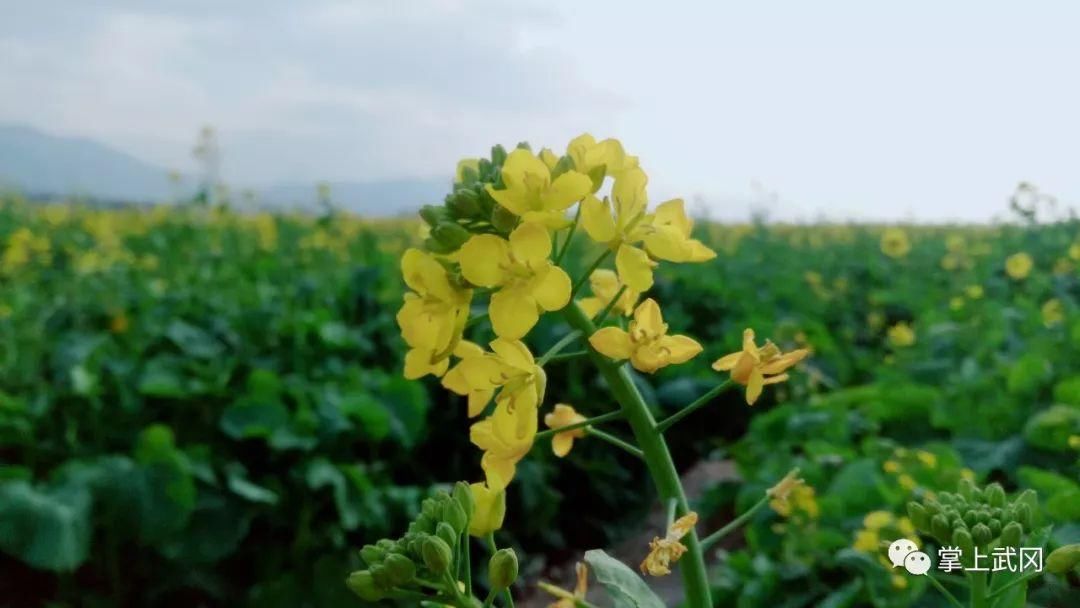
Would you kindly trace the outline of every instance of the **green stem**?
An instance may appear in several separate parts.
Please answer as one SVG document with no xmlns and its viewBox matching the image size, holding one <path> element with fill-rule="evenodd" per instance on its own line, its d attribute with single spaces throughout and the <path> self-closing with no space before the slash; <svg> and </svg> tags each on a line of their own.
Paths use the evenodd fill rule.
<svg viewBox="0 0 1080 608">
<path fill-rule="evenodd" d="M 497 552 L 497 547 L 494 538 L 494 533 L 491 532 L 486 535 L 485 540 L 488 546 L 490 554 L 493 555 Z M 507 607 L 512 608 L 514 607 L 514 603 L 512 597 L 510 589 L 508 588 L 503 591 L 504 600 Z M 489 598 L 494 594 L 489 593 Z"/>
<path fill-rule="evenodd" d="M 471 318 L 467 321 L 465 325 L 466 329 L 472 327 L 481 322 L 485 320 L 489 317 L 489 313 L 487 312 L 482 314 Z"/>
<path fill-rule="evenodd" d="M 985 571 L 979 571 L 975 572 L 969 571 L 970 581 L 970 604 L 971 608 L 987 608 L 989 605 L 987 598 L 987 577 Z"/>
<path fill-rule="evenodd" d="M 603 253 L 599 256 L 573 286 L 570 299 L 572 306 L 574 297 L 585 283 L 588 281 L 591 275 L 604 261 L 611 253 L 610 249 L 605 249 Z M 570 306 L 566 308 L 574 308 Z M 584 319 L 588 322 L 588 318 Z M 584 317 L 583 312 L 581 317 Z"/>
<path fill-rule="evenodd" d="M 554 260 L 555 265 L 559 265 L 566 253 L 571 243 L 571 241 L 576 231 L 580 218 L 582 206 L 579 203 L 574 220 L 571 226 L 565 241 Z"/>
<path fill-rule="evenodd" d="M 947 600 L 952 605 L 956 608 L 964 608 L 963 604 L 950 592 L 931 574 L 927 573 L 927 577 L 931 583 Z"/>
<path fill-rule="evenodd" d="M 615 436 L 596 429 L 588 429 L 588 435 L 596 437 L 624 450 L 634 456 L 642 459 L 646 458 L 642 450 Z"/>
<path fill-rule="evenodd" d="M 768 494 L 745 512 L 731 521 L 715 532 L 702 539 L 701 543 L 703 550 L 707 550 L 731 532 L 747 521 L 758 511 L 763 507 L 768 504 L 769 499 Z"/>
<path fill-rule="evenodd" d="M 675 466 L 662 434 L 656 431 L 654 419 L 625 366 L 616 363 L 596 352 L 592 352 L 593 361 L 625 414 L 643 454 L 648 469 L 662 501 L 674 498 L 677 503 L 677 514 L 683 515 L 689 512 L 689 506 Z M 680 562 L 680 570 L 683 580 L 687 603 L 692 608 L 710 608 L 712 604 L 703 554 L 695 531 L 691 530 L 682 540 L 688 551 Z M 596 329 L 592 322 L 578 306 L 572 305 L 562 310 L 567 322 L 587 336 L 592 335 Z"/>
<path fill-rule="evenodd" d="M 465 593 L 468 597 L 472 597 L 473 590 L 472 587 L 472 581 L 470 537 L 468 530 L 466 528 L 462 533 L 459 543 L 461 547 L 464 573 Z"/>
<path fill-rule="evenodd" d="M 1028 573 L 1021 577 L 1016 579 L 986 595 L 988 600 L 992 599 L 1002 594 L 1009 589 L 1020 584 L 1025 583 L 1031 579 L 1036 577 L 1042 574 L 1042 571 L 1034 571 Z"/>
<path fill-rule="evenodd" d="M 489 591 L 483 604 L 483 608 L 491 608 L 495 597 L 498 593 L 493 589 Z"/>
<path fill-rule="evenodd" d="M 536 440 L 559 433 L 569 431 L 596 424 L 601 424 L 610 421 L 621 419 L 624 415 L 621 410 L 615 411 L 589 418 L 583 421 L 538 432 L 535 436 Z"/>
<path fill-rule="evenodd" d="M 665 529 L 670 528 L 673 523 L 675 519 L 675 514 L 677 505 L 677 501 L 673 499 L 669 499 L 667 505 L 665 521 Z"/>
<path fill-rule="evenodd" d="M 624 284 L 618 290 L 615 295 L 593 319 L 593 323 L 598 326 L 602 324 L 612 309 L 628 288 L 628 286 Z"/>
<path fill-rule="evenodd" d="M 536 365 L 541 366 L 545 364 L 554 356 L 575 340 L 579 338 L 582 332 L 576 330 L 570 332 L 556 343 L 536 361 Z"/>
<path fill-rule="evenodd" d="M 687 406 L 657 424 L 656 428 L 658 432 L 663 432 L 683 418 L 687 416 L 696 410 L 708 404 L 715 397 L 730 387 L 733 383 L 730 379 L 723 382 L 709 391 Z"/>
<path fill-rule="evenodd" d="M 553 356 L 548 359 L 549 363 L 579 358 L 588 355 L 588 351 L 583 350 L 567 353 L 561 353 Z"/>
</svg>

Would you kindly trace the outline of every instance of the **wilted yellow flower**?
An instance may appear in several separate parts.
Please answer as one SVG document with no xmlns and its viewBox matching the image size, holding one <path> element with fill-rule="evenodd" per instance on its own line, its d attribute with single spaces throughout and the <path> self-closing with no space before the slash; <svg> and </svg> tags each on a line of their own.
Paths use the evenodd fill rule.
<svg viewBox="0 0 1080 608">
<path fill-rule="evenodd" d="M 677 561 L 688 550 L 680 541 L 685 535 L 691 531 L 698 521 L 698 516 L 694 511 L 689 513 L 673 522 L 669 528 L 664 538 L 655 537 L 650 543 L 650 552 L 640 565 L 641 572 L 656 577 L 671 574 L 670 565 Z"/>
<path fill-rule="evenodd" d="M 901 258 L 907 255 L 911 249 L 911 244 L 905 231 L 900 228 L 893 227 L 885 230 L 882 236 L 880 244 L 881 251 L 888 256 L 894 258 Z"/>
<path fill-rule="evenodd" d="M 461 248 L 458 256 L 463 277 L 475 286 L 500 288 L 491 296 L 489 312 L 493 328 L 498 336 L 510 339 L 523 338 L 537 323 L 541 311 L 560 310 L 570 300 L 571 280 L 564 271 L 549 260 L 552 246 L 548 231 L 539 223 L 523 223 L 510 234 L 509 241 L 490 234 L 473 235 Z"/>
<path fill-rule="evenodd" d="M 629 331 L 616 327 L 604 327 L 595 332 L 589 339 L 590 344 L 599 352 L 610 358 L 617 360 L 629 359 L 635 368 L 643 372 L 652 373 L 668 365 L 685 363 L 703 350 L 700 344 L 688 336 L 667 334 L 668 326 L 663 322 L 661 310 L 655 300 L 650 298 L 642 302 L 634 312 L 634 318 L 629 325 Z"/>
<path fill-rule="evenodd" d="M 498 391 L 497 402 L 508 401 L 512 409 L 519 408 L 530 409 L 535 412 L 542 401 L 546 388 L 546 376 L 542 368 L 538 366 L 528 348 L 520 341 L 498 338 L 490 343 L 491 353 L 484 352 L 479 346 L 467 341 L 461 341 L 453 353 L 461 359 L 445 376 L 442 381 L 443 386 L 457 394 L 468 397 L 468 416 L 473 417 L 479 415 Z"/>
<path fill-rule="evenodd" d="M 712 368 L 717 371 L 730 371 L 732 380 L 739 384 L 746 386 L 746 402 L 752 406 L 760 396 L 765 385 L 786 381 L 789 376 L 786 371 L 810 354 L 808 349 L 799 349 L 783 354 L 775 344 L 767 339 L 764 346 L 758 347 L 755 342 L 755 333 L 751 328 L 744 329 L 742 350 L 724 356 L 712 363 Z"/>
<path fill-rule="evenodd" d="M 513 478 L 516 471 L 516 465 L 531 449 L 536 435 L 538 413 L 536 407 L 527 407 L 525 403 L 520 403 L 514 408 L 509 400 L 499 400 L 492 415 L 473 424 L 470 430 L 470 441 L 484 452 L 481 461 L 481 466 L 485 472 L 488 487 L 494 491 L 503 491 Z"/>
<path fill-rule="evenodd" d="M 715 253 L 697 240 L 690 238 L 693 222 L 685 213 L 682 199 L 673 199 L 658 206 L 654 214 L 647 214 L 646 174 L 635 166 L 619 174 L 612 188 L 612 201 L 599 199 L 591 195 L 583 200 L 581 210 L 581 224 L 592 239 L 606 245 L 616 253 L 616 266 L 621 280 L 637 291 L 647 291 L 653 284 L 652 268 L 656 265 L 652 258 L 676 262 L 700 262 L 715 258 Z M 645 249 L 638 247 L 637 243 L 643 243 Z"/>
<path fill-rule="evenodd" d="M 567 171 L 553 180 L 549 166 L 529 150 L 518 148 L 509 154 L 501 170 L 504 189 L 496 190 L 490 185 L 486 186 L 488 193 L 503 207 L 526 222 L 536 222 L 555 229 L 565 227 L 569 222 L 565 216 L 565 211 L 592 190 L 592 184 L 588 176 L 577 171 Z"/>
<path fill-rule="evenodd" d="M 887 335 L 889 343 L 895 348 L 902 348 L 912 346 L 916 341 L 916 335 L 914 329 L 906 322 L 899 322 L 888 329 Z"/>
<path fill-rule="evenodd" d="M 504 490 L 494 491 L 489 488 L 486 483 L 472 483 L 470 487 L 475 505 L 474 511 L 469 523 L 469 532 L 473 537 L 483 538 L 502 527 L 505 515 L 506 503 Z"/>
<path fill-rule="evenodd" d="M 556 404 L 553 411 L 545 415 L 544 422 L 547 427 L 553 429 L 583 422 L 587 419 L 577 412 L 570 404 Z M 574 438 L 585 438 L 586 430 L 582 427 L 577 429 L 556 433 L 552 439 L 552 450 L 557 457 L 565 457 L 573 447 Z"/>
<path fill-rule="evenodd" d="M 558 598 L 556 602 L 549 604 L 548 608 L 574 608 L 578 605 L 578 601 L 583 601 L 587 595 L 588 587 L 588 569 L 586 564 L 582 562 L 578 562 L 575 567 L 576 577 L 576 582 L 574 590 L 572 593 L 549 583 L 543 582 L 538 583 L 539 587 L 546 592 Z"/>
<path fill-rule="evenodd" d="M 1064 319 L 1065 314 L 1064 307 L 1061 301 L 1056 298 L 1052 298 L 1044 303 L 1041 308 L 1041 315 L 1043 323 L 1046 327 L 1052 327 L 1060 324 Z"/>
<path fill-rule="evenodd" d="M 403 254 L 401 265 L 404 280 L 412 291 L 405 294 L 404 303 L 396 318 L 404 339 L 410 348 L 405 357 L 405 378 L 414 379 L 429 374 L 440 376 L 445 372 L 449 364 L 449 357 L 460 339 L 468 318 L 472 290 L 460 288 L 451 283 L 446 268 L 432 255 L 411 247 Z"/>
<path fill-rule="evenodd" d="M 606 307 L 618 293 L 622 286 L 616 273 L 607 269 L 599 269 L 590 274 L 590 287 L 594 296 L 580 300 L 579 304 L 583 310 L 589 317 L 593 317 Z M 631 315 L 640 296 L 640 292 L 627 286 L 618 300 L 611 308 L 612 312 L 626 316 Z"/>
<path fill-rule="evenodd" d="M 1006 273 L 1014 280 L 1022 280 L 1028 277 L 1033 267 L 1034 263 L 1030 255 L 1025 252 L 1019 252 L 1007 258 L 1005 264 Z"/>
</svg>

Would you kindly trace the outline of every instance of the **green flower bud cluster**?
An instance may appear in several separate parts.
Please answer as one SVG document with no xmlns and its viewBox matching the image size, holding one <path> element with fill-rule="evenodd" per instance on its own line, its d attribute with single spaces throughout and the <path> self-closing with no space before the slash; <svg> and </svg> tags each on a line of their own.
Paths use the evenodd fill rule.
<svg viewBox="0 0 1080 608">
<path fill-rule="evenodd" d="M 976 547 L 985 552 L 990 545 L 1019 547 L 1025 535 L 1032 530 L 1034 517 L 1038 508 L 1037 498 L 1033 490 L 1026 490 L 1010 501 L 1001 485 L 994 482 L 980 489 L 969 480 L 962 478 L 955 493 L 941 492 L 934 498 L 924 498 L 922 502 L 908 502 L 907 509 L 910 520 L 919 532 L 932 536 L 943 546 L 955 546 L 961 549 L 963 562 L 969 566 Z"/>
<path fill-rule="evenodd" d="M 451 192 L 446 197 L 443 205 L 425 205 L 419 213 L 431 230 L 430 235 L 425 242 L 425 249 L 438 254 L 447 254 L 457 250 L 474 233 L 493 233 L 508 234 L 517 223 L 517 218 L 498 205 L 487 191 L 486 185 L 502 186 L 501 168 L 507 157 L 507 151 L 499 144 L 492 148 L 491 159 L 478 159 L 473 163 L 462 163 Z"/>
<path fill-rule="evenodd" d="M 410 523 L 406 534 L 396 540 L 382 539 L 373 544 L 365 545 L 360 551 L 360 556 L 368 568 L 350 574 L 346 581 L 347 586 L 360 597 L 368 601 L 376 601 L 394 596 L 398 590 L 422 591 L 417 579 L 444 584 L 446 588 L 439 592 L 452 597 L 460 593 L 456 585 L 456 572 L 460 555 L 458 544 L 466 541 L 469 523 L 475 508 L 474 500 L 469 485 L 459 481 L 451 493 L 441 492 L 422 501 L 420 514 Z"/>
</svg>

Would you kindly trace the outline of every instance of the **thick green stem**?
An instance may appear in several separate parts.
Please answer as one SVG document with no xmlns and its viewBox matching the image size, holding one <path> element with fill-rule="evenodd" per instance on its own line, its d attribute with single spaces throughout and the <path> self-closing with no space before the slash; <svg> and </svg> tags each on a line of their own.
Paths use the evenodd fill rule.
<svg viewBox="0 0 1080 608">
<path fill-rule="evenodd" d="M 619 403 L 642 451 L 648 469 L 662 501 L 675 499 L 679 516 L 689 513 L 689 506 L 676 469 L 662 434 L 656 430 L 656 424 L 650 411 L 633 382 L 627 368 L 593 351 L 592 359 L 607 383 L 612 394 Z M 688 605 L 692 608 L 710 608 L 712 604 L 703 554 L 695 531 L 691 530 L 682 540 L 688 550 L 679 563 Z M 596 328 L 586 314 L 576 305 L 570 305 L 563 310 L 564 317 L 571 326 L 586 336 L 592 335 Z"/>
<path fill-rule="evenodd" d="M 969 572 L 970 578 L 970 604 L 971 608 L 988 608 L 989 605 L 987 595 L 987 573 L 984 571 Z"/>
<path fill-rule="evenodd" d="M 928 573 L 927 576 L 933 586 L 941 593 L 954 608 L 964 608 L 962 604 L 957 600 L 955 596 L 944 587 L 932 574 Z"/>
</svg>

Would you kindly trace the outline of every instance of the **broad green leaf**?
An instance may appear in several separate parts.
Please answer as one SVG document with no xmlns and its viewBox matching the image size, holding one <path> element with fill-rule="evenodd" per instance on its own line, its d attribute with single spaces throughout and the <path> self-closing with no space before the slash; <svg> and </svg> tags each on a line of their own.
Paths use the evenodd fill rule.
<svg viewBox="0 0 1080 608">
<path fill-rule="evenodd" d="M 18 480 L 0 483 L 0 549 L 35 568 L 60 572 L 73 571 L 86 560 L 90 548 L 91 530 L 90 512 L 91 497 L 86 488 L 76 485 L 67 485 L 56 488 L 36 488 L 26 481 Z"/>
<path fill-rule="evenodd" d="M 267 437 L 289 422 L 289 414 L 285 406 L 277 402 L 258 402 L 241 400 L 226 408 L 222 413 L 219 424 L 221 429 L 225 434 L 234 439 L 241 439 Z"/>
<path fill-rule="evenodd" d="M 586 562 L 590 567 L 598 582 L 603 586 L 612 602 L 613 608 L 664 608 L 664 603 L 648 586 L 640 576 L 623 563 L 613 558 L 603 551 L 597 549 L 586 552 L 584 558 Z"/>
</svg>

